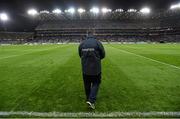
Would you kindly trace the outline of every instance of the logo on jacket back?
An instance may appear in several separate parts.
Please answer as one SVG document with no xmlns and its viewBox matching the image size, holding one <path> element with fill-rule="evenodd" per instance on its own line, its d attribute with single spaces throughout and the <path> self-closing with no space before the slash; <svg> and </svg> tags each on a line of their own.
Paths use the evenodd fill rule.
<svg viewBox="0 0 180 119">
<path fill-rule="evenodd" d="M 96 50 L 93 48 L 85 48 L 87 49 L 82 49 L 83 52 L 94 51 Z"/>
</svg>

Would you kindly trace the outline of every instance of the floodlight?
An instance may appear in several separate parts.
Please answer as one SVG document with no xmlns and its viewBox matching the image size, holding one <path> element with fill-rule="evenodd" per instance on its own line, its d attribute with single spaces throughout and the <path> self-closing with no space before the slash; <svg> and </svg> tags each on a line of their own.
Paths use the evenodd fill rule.
<svg viewBox="0 0 180 119">
<path fill-rule="evenodd" d="M 171 10 L 175 9 L 180 8 L 180 2 L 179 4 L 171 5 L 170 9 L 173 9 Z"/>
<path fill-rule="evenodd" d="M 75 12 L 75 9 L 74 8 L 70 8 L 67 10 L 64 11 L 72 14 L 76 13 Z"/>
<path fill-rule="evenodd" d="M 30 15 L 34 16 L 38 14 L 37 10 L 35 9 L 29 9 L 27 13 Z"/>
<path fill-rule="evenodd" d="M 85 12 L 86 10 L 82 8 L 79 8 L 78 11 L 80 14 Z"/>
<path fill-rule="evenodd" d="M 90 12 L 95 13 L 93 14 L 98 14 L 99 12 L 99 8 L 95 7 L 94 7 L 90 9 Z"/>
<path fill-rule="evenodd" d="M 144 14 L 149 14 L 151 11 L 151 9 L 146 7 L 143 8 L 139 11 Z"/>
<path fill-rule="evenodd" d="M 107 8 L 103 8 L 101 9 L 102 13 L 107 13 L 112 11 L 112 10 Z"/>
<path fill-rule="evenodd" d="M 57 14 L 59 14 L 63 12 L 59 9 L 55 9 L 51 12 Z"/>
<path fill-rule="evenodd" d="M 128 12 L 137 12 L 137 10 L 135 9 L 128 9 Z"/>
<path fill-rule="evenodd" d="M 121 9 L 116 9 L 115 12 L 123 12 L 125 10 Z"/>
<path fill-rule="evenodd" d="M 0 20 L 4 21 L 8 21 L 9 19 L 8 15 L 5 13 L 1 13 L 0 16 Z"/>
<path fill-rule="evenodd" d="M 40 14 L 49 14 L 50 12 L 46 10 L 42 10 L 44 11 L 40 11 Z"/>
</svg>

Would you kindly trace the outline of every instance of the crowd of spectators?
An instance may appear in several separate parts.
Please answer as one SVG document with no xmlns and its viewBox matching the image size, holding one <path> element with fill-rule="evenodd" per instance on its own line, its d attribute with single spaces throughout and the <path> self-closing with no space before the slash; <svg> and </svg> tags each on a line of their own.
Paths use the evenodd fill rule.
<svg viewBox="0 0 180 119">
<path fill-rule="evenodd" d="M 0 32 L 0 44 L 19 44 L 28 42 L 32 40 L 34 36 L 34 33 L 32 32 Z"/>
</svg>

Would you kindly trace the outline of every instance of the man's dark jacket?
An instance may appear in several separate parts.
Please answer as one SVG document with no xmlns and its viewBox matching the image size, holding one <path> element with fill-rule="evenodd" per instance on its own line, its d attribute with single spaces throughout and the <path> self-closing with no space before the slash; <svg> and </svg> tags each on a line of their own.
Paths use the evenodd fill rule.
<svg viewBox="0 0 180 119">
<path fill-rule="evenodd" d="M 105 53 L 103 45 L 97 40 L 92 36 L 87 37 L 80 45 L 79 48 L 79 56 L 81 57 L 81 61 L 82 65 L 83 74 L 88 75 L 97 75 L 101 73 L 101 60 L 105 57 Z"/>
</svg>

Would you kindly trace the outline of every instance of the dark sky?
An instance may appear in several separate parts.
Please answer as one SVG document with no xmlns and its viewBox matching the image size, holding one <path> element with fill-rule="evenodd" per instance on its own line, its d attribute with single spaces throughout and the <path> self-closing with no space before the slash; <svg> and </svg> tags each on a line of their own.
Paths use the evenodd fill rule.
<svg viewBox="0 0 180 119">
<path fill-rule="evenodd" d="M 10 32 L 11 31 L 20 31 L 27 30 L 27 31 L 32 29 L 32 21 L 25 17 L 26 12 L 28 8 L 37 8 L 37 10 L 52 10 L 55 8 L 59 8 L 63 9 L 63 10 L 72 6 L 75 7 L 82 7 L 87 9 L 87 10 L 91 8 L 92 6 L 96 5 L 100 7 L 106 6 L 112 9 L 122 8 L 125 9 L 134 8 L 139 9 L 144 6 L 148 6 L 153 9 L 169 9 L 170 5 L 176 3 L 180 2 L 180 0 L 0 0 L 0 12 L 7 12 L 11 19 L 8 23 L 4 24 Z M 0 23 L 0 27 L 2 31 L 2 23 Z"/>
</svg>

